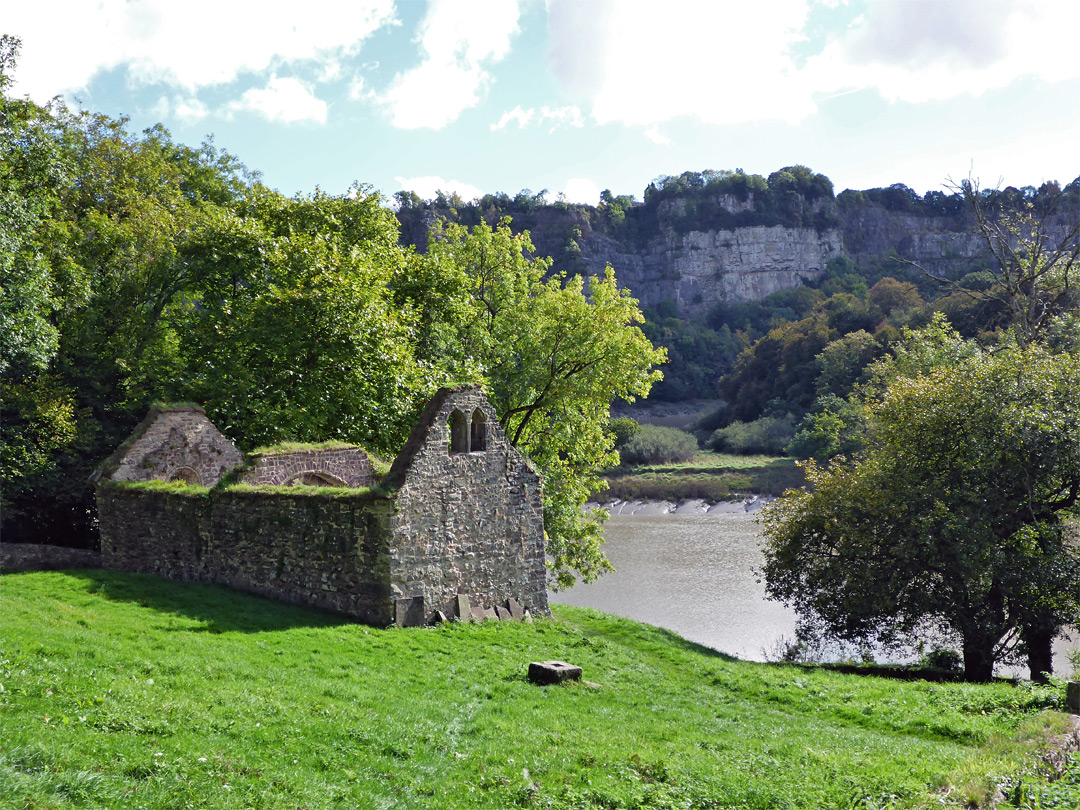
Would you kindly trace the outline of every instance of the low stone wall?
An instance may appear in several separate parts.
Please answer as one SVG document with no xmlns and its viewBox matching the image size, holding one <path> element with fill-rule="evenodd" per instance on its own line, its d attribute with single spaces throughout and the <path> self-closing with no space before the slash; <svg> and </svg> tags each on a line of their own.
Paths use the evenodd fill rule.
<svg viewBox="0 0 1080 810">
<path fill-rule="evenodd" d="M 318 483 L 349 487 L 371 487 L 373 479 L 370 461 L 365 451 L 355 447 L 330 449 L 304 450 L 283 453 L 262 454 L 251 456 L 252 468 L 243 474 L 243 482 L 259 485 L 287 485 L 300 477 L 299 483 Z M 304 480 L 305 474 L 321 476 L 325 479 L 320 482 Z"/>
<path fill-rule="evenodd" d="M 177 580 L 221 584 L 284 601 L 331 610 L 372 624 L 387 625 L 394 620 L 386 537 L 393 506 L 388 500 L 368 494 L 332 497 L 315 494 L 265 493 L 230 489 L 209 491 L 171 492 L 139 487 L 102 486 L 97 490 L 103 564 L 109 568 L 157 575 Z"/>
<path fill-rule="evenodd" d="M 49 545 L 9 543 L 0 543 L 0 570 L 12 571 L 58 570 L 102 567 L 102 558 L 100 552 L 86 549 L 80 549 Z"/>
</svg>

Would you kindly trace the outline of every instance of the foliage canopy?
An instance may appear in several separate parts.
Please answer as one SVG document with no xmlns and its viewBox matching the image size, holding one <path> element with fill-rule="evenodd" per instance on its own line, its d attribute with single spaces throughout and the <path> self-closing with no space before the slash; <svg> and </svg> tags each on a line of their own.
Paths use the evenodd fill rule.
<svg viewBox="0 0 1080 810">
<path fill-rule="evenodd" d="M 1073 354 L 1052 355 L 1039 346 L 1007 346 L 914 374 L 897 375 L 867 408 L 867 448 L 853 459 L 837 458 L 827 469 L 808 462 L 811 490 L 790 492 L 770 507 L 764 520 L 768 544 L 764 571 L 769 595 L 796 606 L 806 622 L 842 639 L 912 640 L 933 624 L 954 632 L 962 641 L 966 676 L 985 680 L 1023 637 L 1049 625 L 1054 633 L 1080 616 L 1080 548 L 1074 535 L 1080 484 L 1080 360 Z"/>
</svg>

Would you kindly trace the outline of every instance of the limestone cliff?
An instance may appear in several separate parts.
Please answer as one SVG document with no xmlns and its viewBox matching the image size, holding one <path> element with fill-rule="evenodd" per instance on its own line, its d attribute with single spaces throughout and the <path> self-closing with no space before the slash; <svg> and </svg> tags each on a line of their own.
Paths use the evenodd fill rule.
<svg viewBox="0 0 1080 810">
<path fill-rule="evenodd" d="M 753 226 L 729 230 L 691 231 L 683 235 L 667 229 L 641 249 L 631 252 L 610 237 L 595 233 L 581 244 L 583 262 L 589 272 L 601 272 L 607 263 L 615 267 L 618 278 L 644 303 L 655 305 L 666 299 L 672 300 L 683 314 L 691 314 L 723 301 L 744 301 L 761 299 L 778 290 L 797 287 L 819 276 L 827 260 L 842 253 L 842 237 L 839 231 L 831 230 L 819 233 L 815 229 Z"/>
<path fill-rule="evenodd" d="M 604 217 L 603 209 L 589 206 L 547 205 L 522 212 L 511 212 L 514 230 L 529 230 L 538 254 L 553 257 L 556 271 L 599 273 L 610 263 L 620 281 L 646 306 L 672 301 L 684 317 L 698 315 L 719 302 L 759 300 L 779 290 L 795 288 L 819 277 L 829 259 L 844 255 L 860 263 L 879 258 L 891 252 L 939 274 L 979 255 L 980 245 L 964 216 L 931 216 L 893 211 L 872 203 L 850 208 L 838 207 L 832 199 L 811 203 L 799 199 L 794 218 L 816 223 L 814 227 L 775 223 L 778 218 L 754 212 L 754 200 L 721 194 L 708 199 L 711 214 L 703 215 L 680 199 L 667 200 L 652 210 L 640 204 L 627 213 L 626 221 L 614 225 Z M 399 214 L 407 240 L 422 247 L 429 228 L 441 211 L 429 209 L 410 217 Z M 825 208 L 835 226 L 821 228 L 819 212 Z M 472 215 L 495 223 L 498 213 L 477 210 Z"/>
</svg>

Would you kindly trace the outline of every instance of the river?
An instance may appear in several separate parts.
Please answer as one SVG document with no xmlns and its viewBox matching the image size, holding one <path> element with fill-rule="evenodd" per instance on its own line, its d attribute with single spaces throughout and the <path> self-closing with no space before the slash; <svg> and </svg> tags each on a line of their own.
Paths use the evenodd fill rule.
<svg viewBox="0 0 1080 810">
<path fill-rule="evenodd" d="M 795 612 L 765 598 L 763 585 L 753 573 L 762 563 L 760 530 L 755 515 L 739 509 L 696 515 L 612 515 L 607 522 L 605 552 L 617 570 L 588 585 L 579 584 L 567 591 L 549 594 L 551 602 L 590 607 L 668 629 L 690 640 L 746 660 L 776 659 L 779 646 L 794 637 Z M 1055 673 L 1060 677 L 1068 672 L 1066 650 L 1080 646 L 1075 632 L 1071 642 L 1062 640 L 1055 645 Z M 1004 670 L 999 667 L 998 674 L 1024 675 L 1027 668 Z"/>
</svg>

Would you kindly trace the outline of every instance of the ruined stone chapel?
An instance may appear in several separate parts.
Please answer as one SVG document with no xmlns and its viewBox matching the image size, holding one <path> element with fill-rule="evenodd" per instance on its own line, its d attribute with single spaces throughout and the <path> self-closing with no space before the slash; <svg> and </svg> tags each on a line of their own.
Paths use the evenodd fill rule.
<svg viewBox="0 0 1080 810">
<path fill-rule="evenodd" d="M 492 407 L 479 387 L 442 388 L 429 402 L 385 478 L 375 487 L 370 461 L 361 448 L 305 449 L 244 457 L 196 406 L 156 407 L 95 474 L 103 561 L 107 567 L 190 581 L 217 583 L 287 601 L 327 609 L 376 625 L 418 625 L 443 617 L 515 617 L 548 613 L 540 473 L 507 440 Z M 176 488 L 155 487 L 151 481 L 182 481 L 190 486 Z M 309 485 L 331 485 L 324 492 Z"/>
</svg>

